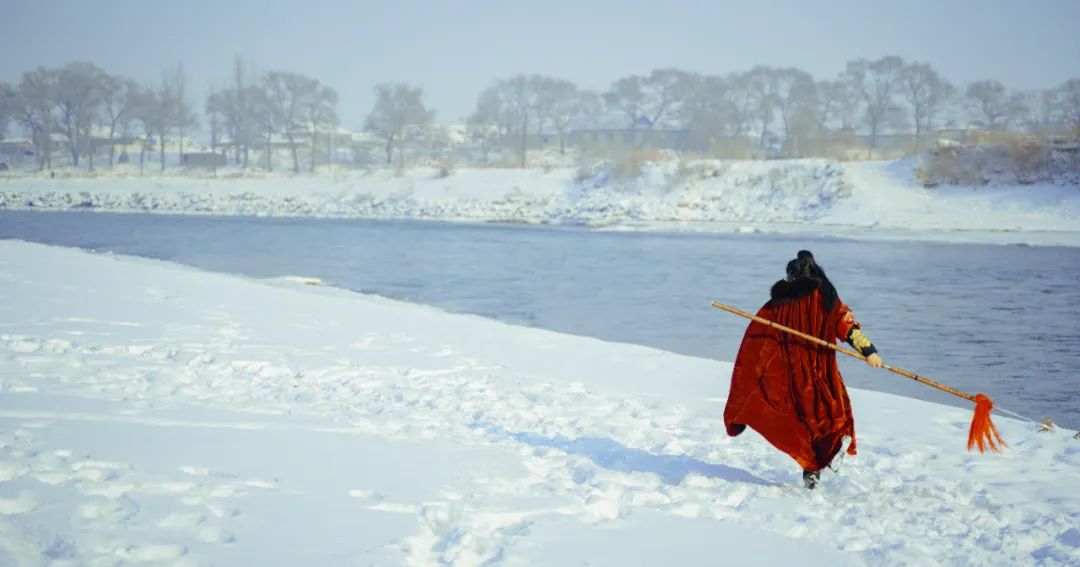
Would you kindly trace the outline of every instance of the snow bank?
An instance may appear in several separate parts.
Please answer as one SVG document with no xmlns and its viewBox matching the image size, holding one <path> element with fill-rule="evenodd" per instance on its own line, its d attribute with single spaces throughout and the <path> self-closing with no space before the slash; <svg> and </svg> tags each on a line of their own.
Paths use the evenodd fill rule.
<svg viewBox="0 0 1080 567">
<path fill-rule="evenodd" d="M 813 494 L 801 488 L 799 467 L 751 432 L 733 440 L 724 434 L 722 412 L 731 364 L 509 325 L 283 278 L 255 281 L 156 262 L 0 240 L 0 564 L 308 564 L 509 565 L 743 564 L 860 565 L 1074 565 L 1079 562 L 1080 444 L 1067 431 L 1044 435 L 1019 422 L 997 418 L 1011 449 L 1000 455 L 971 455 L 962 450 L 970 412 L 874 392 L 851 391 L 860 438 L 860 455 L 846 458 Z"/>
<path fill-rule="evenodd" d="M 258 178 L 218 179 L 172 177 L 59 179 L 10 178 L 0 182 L 0 209 L 88 210 L 154 213 L 397 219 L 403 218 L 569 224 L 635 229 L 801 232 L 843 236 L 1080 245 L 1080 187 L 1060 185 L 925 188 L 914 179 L 915 164 L 910 161 L 842 164 L 826 160 L 759 161 L 668 161 L 645 164 L 640 170 L 620 176 L 617 166 L 581 171 L 566 169 L 459 169 L 445 176 L 438 169 L 418 168 L 398 175 L 390 171 L 356 172 L 308 177 L 268 176 Z"/>
<path fill-rule="evenodd" d="M 629 220 L 660 221 L 799 221 L 816 218 L 829 204 L 849 194 L 840 166 L 824 160 L 801 160 L 788 162 L 694 162 L 681 167 L 675 162 L 648 164 L 639 176 L 624 180 L 613 179 L 613 170 L 605 168 L 579 181 L 574 170 L 462 169 L 443 177 L 437 169 L 418 168 L 397 176 L 391 171 L 312 177 L 268 177 L 259 179 L 111 178 L 63 179 L 13 178 L 0 185 L 0 209 L 93 210 L 160 213 L 365 218 L 396 218 L 608 224 Z"/>
<path fill-rule="evenodd" d="M 1021 243 L 1031 232 L 1052 231 L 1061 233 L 1067 243 L 1080 243 L 1075 233 L 1080 232 L 1080 186 L 1038 184 L 1026 185 L 1003 185 L 988 187 L 950 187 L 922 188 L 916 180 L 913 159 L 896 162 L 864 162 L 847 167 L 849 181 L 855 189 L 852 198 L 840 203 L 818 219 L 820 223 L 859 226 L 869 229 L 892 228 L 915 230 L 1012 232 Z"/>
<path fill-rule="evenodd" d="M 1080 186 L 1080 149 L 1076 140 L 1062 140 L 1052 141 L 1017 137 L 1007 143 L 987 144 L 951 144 L 935 147 L 923 155 L 918 168 L 919 181 L 928 186 L 951 185 L 1030 185 L 1035 183 Z"/>
</svg>

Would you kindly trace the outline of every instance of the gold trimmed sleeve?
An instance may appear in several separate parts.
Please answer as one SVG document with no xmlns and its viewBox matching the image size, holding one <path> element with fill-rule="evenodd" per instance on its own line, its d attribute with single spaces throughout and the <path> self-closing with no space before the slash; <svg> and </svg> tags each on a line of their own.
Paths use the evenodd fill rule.
<svg viewBox="0 0 1080 567">
<path fill-rule="evenodd" d="M 860 351 L 863 356 L 868 356 L 877 352 L 877 350 L 869 338 L 864 335 L 860 329 L 856 328 L 852 328 L 849 333 L 847 342 Z"/>
</svg>

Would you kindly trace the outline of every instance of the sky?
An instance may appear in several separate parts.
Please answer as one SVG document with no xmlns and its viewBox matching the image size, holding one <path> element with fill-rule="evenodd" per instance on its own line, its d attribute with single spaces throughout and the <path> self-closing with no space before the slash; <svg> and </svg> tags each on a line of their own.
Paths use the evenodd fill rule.
<svg viewBox="0 0 1080 567">
<path fill-rule="evenodd" d="M 0 0 L 0 81 L 16 83 L 23 71 L 42 65 L 52 67 L 74 60 L 91 61 L 107 71 L 149 83 L 160 82 L 163 68 L 183 61 L 197 108 L 201 110 L 206 92 L 227 85 L 234 58 L 240 56 L 262 70 L 286 70 L 310 75 L 337 90 L 343 125 L 358 130 L 374 103 L 374 85 L 387 81 L 421 85 L 439 123 L 458 123 L 471 112 L 479 93 L 496 79 L 522 73 L 536 73 L 568 79 L 587 89 L 602 90 L 621 77 L 667 66 L 716 75 L 746 69 L 758 64 L 802 67 L 819 79 L 835 77 L 849 60 L 895 54 L 907 60 L 927 62 L 956 84 L 992 77 L 1018 89 L 1051 87 L 1080 75 L 1080 0 L 997 1 L 921 0 L 885 3 L 874 0 L 754 1 L 467 0 L 451 1 L 256 1 Z"/>
</svg>

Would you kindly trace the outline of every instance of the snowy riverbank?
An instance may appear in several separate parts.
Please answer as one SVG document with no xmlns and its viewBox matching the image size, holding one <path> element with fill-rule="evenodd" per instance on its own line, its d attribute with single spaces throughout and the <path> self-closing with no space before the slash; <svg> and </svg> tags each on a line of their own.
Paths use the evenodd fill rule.
<svg viewBox="0 0 1080 567">
<path fill-rule="evenodd" d="M 797 466 L 751 433 L 731 440 L 723 433 L 722 410 L 731 364 L 526 328 L 284 279 L 260 281 L 197 271 L 171 264 L 0 240 L 0 564 L 151 562 L 159 564 L 309 564 L 594 565 L 756 563 L 973 565 L 1076 564 L 1080 559 L 1079 443 L 1067 432 L 1040 435 L 1024 424 L 997 418 L 1011 449 L 1000 455 L 971 455 L 962 450 L 970 412 L 874 392 L 852 391 L 861 446 L 815 494 L 800 489 Z"/>
<path fill-rule="evenodd" d="M 54 179 L 17 176 L 0 180 L 0 209 L 89 210 L 159 213 L 356 218 L 401 218 L 571 224 L 623 229 L 702 230 L 780 232 L 805 232 L 874 238 L 1073 245 L 1080 246 L 1080 188 L 1068 186 L 941 187 L 927 190 L 916 183 L 911 162 L 841 163 L 823 160 L 721 162 L 705 161 L 647 163 L 640 172 L 619 177 L 615 169 L 600 168 L 588 176 L 575 169 L 532 170 L 467 168 L 443 172 L 429 168 L 416 168 L 399 175 L 387 170 L 293 177 L 284 174 L 254 178 L 116 177 Z"/>
</svg>

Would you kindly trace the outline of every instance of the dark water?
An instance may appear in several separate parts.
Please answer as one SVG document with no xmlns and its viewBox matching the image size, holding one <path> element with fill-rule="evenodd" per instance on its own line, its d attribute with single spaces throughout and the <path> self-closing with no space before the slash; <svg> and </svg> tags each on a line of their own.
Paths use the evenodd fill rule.
<svg viewBox="0 0 1080 567">
<path fill-rule="evenodd" d="M 163 259 L 210 270 L 264 277 L 292 274 L 319 277 L 337 286 L 553 330 L 725 360 L 734 358 L 746 321 L 708 306 L 715 299 L 753 312 L 767 299 L 769 286 L 783 275 L 784 264 L 802 247 L 812 250 L 888 362 L 971 392 L 983 391 L 1005 408 L 1036 418 L 1051 417 L 1062 426 L 1080 427 L 1076 377 L 1080 361 L 1080 248 L 893 242 L 863 242 L 796 236 L 615 233 L 581 229 L 422 222 L 20 212 L 0 212 L 0 238 L 11 238 Z M 953 404 L 965 403 L 894 375 L 845 359 L 841 366 L 849 385 Z M 717 376 L 717 393 L 726 391 L 726 378 Z M 678 376 L 657 376 L 657 380 L 678 380 Z"/>
</svg>

